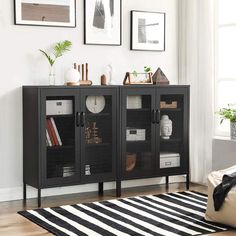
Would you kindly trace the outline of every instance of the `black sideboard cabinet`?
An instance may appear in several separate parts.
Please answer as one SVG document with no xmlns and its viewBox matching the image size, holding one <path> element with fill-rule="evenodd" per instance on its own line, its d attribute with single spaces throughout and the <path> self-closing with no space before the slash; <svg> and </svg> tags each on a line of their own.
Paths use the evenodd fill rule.
<svg viewBox="0 0 236 236">
<path fill-rule="evenodd" d="M 99 194 L 103 194 L 103 182 L 116 181 L 116 195 L 121 196 L 121 181 L 126 180 L 166 176 L 167 187 L 169 180 L 169 176 L 186 174 L 187 178 L 186 184 L 189 188 L 189 86 L 180 86 L 176 85 L 162 86 L 147 85 L 143 86 L 84 86 L 78 87 L 56 86 L 23 86 L 23 190 L 24 200 L 26 200 L 26 186 L 29 185 L 38 189 L 38 205 L 41 206 L 41 189 L 53 187 L 57 187 L 90 183 L 98 183 Z M 168 115 L 172 123 L 173 130 L 169 139 L 160 138 L 160 120 L 163 115 Z M 166 153 L 177 154 L 178 158 L 170 159 L 163 159 Z M 160 103 L 167 104 L 163 108 Z"/>
</svg>

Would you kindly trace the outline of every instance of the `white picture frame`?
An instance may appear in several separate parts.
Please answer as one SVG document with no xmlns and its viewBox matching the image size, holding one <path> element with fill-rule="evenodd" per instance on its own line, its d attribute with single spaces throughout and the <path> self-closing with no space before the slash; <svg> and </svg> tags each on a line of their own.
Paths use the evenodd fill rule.
<svg viewBox="0 0 236 236">
<path fill-rule="evenodd" d="M 131 11 L 131 50 L 157 51 L 165 51 L 165 13 L 156 12 L 136 11 Z"/>
<path fill-rule="evenodd" d="M 76 27 L 76 0 L 59 0 L 61 1 L 55 0 L 14 0 L 14 21 L 15 25 L 33 25 L 38 26 L 71 27 Z"/>
<path fill-rule="evenodd" d="M 121 18 L 122 12 L 122 0 L 84 0 L 84 44 L 89 45 L 103 45 L 120 46 L 122 42 L 122 16 Z"/>
</svg>

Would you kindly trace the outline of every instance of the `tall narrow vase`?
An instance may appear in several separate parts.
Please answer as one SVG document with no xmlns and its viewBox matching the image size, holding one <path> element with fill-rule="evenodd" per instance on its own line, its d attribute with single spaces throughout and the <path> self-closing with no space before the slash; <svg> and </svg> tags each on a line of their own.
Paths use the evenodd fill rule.
<svg viewBox="0 0 236 236">
<path fill-rule="evenodd" d="M 230 122 L 230 136 L 232 140 L 236 140 L 236 122 Z"/>
<path fill-rule="evenodd" d="M 55 85 L 55 68 L 53 64 L 51 67 L 50 65 L 49 72 L 49 85 Z"/>
</svg>

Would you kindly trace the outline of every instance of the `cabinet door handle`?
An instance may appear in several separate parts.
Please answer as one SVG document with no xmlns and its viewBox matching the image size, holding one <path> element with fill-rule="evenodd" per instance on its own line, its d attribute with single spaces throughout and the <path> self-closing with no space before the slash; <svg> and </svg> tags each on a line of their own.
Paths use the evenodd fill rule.
<svg viewBox="0 0 236 236">
<path fill-rule="evenodd" d="M 156 123 L 159 124 L 160 124 L 160 110 L 158 108 L 156 111 Z"/>
<path fill-rule="evenodd" d="M 80 123 L 81 127 L 84 127 L 85 125 L 85 114 L 86 113 L 82 112 L 80 114 Z"/>
<path fill-rule="evenodd" d="M 151 121 L 154 125 L 156 122 L 156 111 L 153 109 L 151 113 Z"/>
<path fill-rule="evenodd" d="M 76 114 L 76 126 L 79 127 L 80 125 L 80 115 L 78 111 Z"/>
</svg>

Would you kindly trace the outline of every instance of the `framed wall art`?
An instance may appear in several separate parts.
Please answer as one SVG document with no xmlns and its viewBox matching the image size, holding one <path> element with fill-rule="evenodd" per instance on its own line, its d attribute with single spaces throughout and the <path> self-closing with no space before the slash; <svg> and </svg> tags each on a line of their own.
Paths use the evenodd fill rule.
<svg viewBox="0 0 236 236">
<path fill-rule="evenodd" d="M 61 1 L 55 0 L 14 0 L 15 10 L 15 25 L 30 25 L 47 26 L 70 27 L 76 27 L 76 0 L 59 0 Z"/>
<path fill-rule="evenodd" d="M 160 51 L 164 51 L 165 49 L 165 13 L 153 12 L 135 11 L 131 11 L 131 50 L 141 50 Z"/>
<path fill-rule="evenodd" d="M 84 44 L 101 45 L 114 45 L 118 46 L 121 45 L 121 37 L 122 39 L 121 32 L 122 24 L 121 20 L 122 8 L 122 0 L 84 0 L 84 24 L 85 22 L 84 31 Z"/>
</svg>

